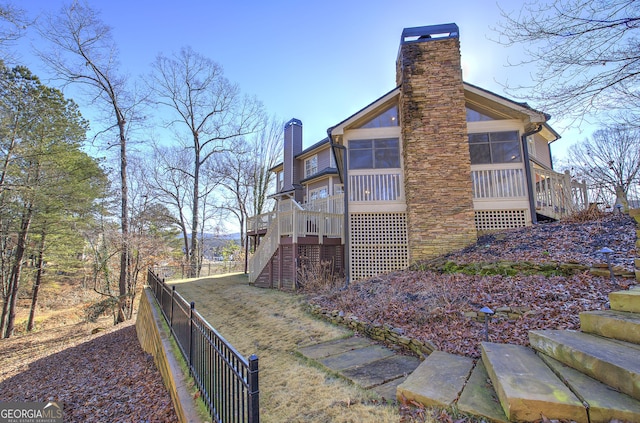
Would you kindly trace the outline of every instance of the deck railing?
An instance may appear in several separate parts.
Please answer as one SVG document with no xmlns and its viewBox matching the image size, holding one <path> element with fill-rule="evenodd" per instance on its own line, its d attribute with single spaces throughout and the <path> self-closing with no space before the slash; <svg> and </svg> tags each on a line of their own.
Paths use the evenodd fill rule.
<svg viewBox="0 0 640 423">
<path fill-rule="evenodd" d="M 297 208 L 293 208 L 292 210 L 278 213 L 279 236 L 290 236 L 294 238 L 309 236 L 318 236 L 320 244 L 324 237 L 330 237 L 339 238 L 343 236 L 342 232 L 343 224 L 343 214 L 319 212 L 315 211 L 301 210 Z"/>
<path fill-rule="evenodd" d="M 279 202 L 278 211 L 275 218 L 270 219 L 270 224 L 264 236 L 249 261 L 248 269 L 250 282 L 254 282 L 265 267 L 277 249 L 281 237 L 288 236 L 295 239 L 307 236 L 318 236 L 318 243 L 323 243 L 324 237 L 339 238 L 344 237 L 343 230 L 344 217 L 343 212 L 343 195 L 336 196 L 314 201 L 303 206 L 291 199 Z M 264 222 L 269 221 L 269 219 L 256 219 L 253 221 Z"/>
<path fill-rule="evenodd" d="M 349 201 L 357 202 L 394 201 L 404 201 L 402 186 L 402 174 L 396 171 L 387 173 L 365 174 L 349 174 Z"/>
<path fill-rule="evenodd" d="M 258 359 L 254 354 L 247 360 L 240 354 L 196 311 L 194 302 L 189 303 L 175 290 L 175 286 L 170 287 L 149 269 L 147 283 L 151 288 L 174 337 L 206 404 L 213 421 L 221 423 L 259 423 Z"/>
<path fill-rule="evenodd" d="M 523 168 L 509 168 L 505 169 L 489 169 L 475 170 L 471 172 L 472 178 L 472 188 L 474 199 L 496 199 L 524 197 L 527 196 L 526 180 Z"/>
<path fill-rule="evenodd" d="M 249 278 L 250 283 L 254 282 L 277 250 L 279 241 L 278 226 L 278 219 L 273 219 L 265 235 L 248 262 Z"/>
<path fill-rule="evenodd" d="M 344 194 L 339 194 L 330 197 L 322 198 L 310 201 L 301 205 L 302 209 L 310 211 L 325 212 L 325 213 L 342 214 L 344 211 Z"/>
<path fill-rule="evenodd" d="M 532 166 L 532 184 L 534 201 L 537 213 L 556 219 L 560 219 L 567 216 L 588 206 L 586 183 L 573 180 L 568 172 L 561 173 Z M 526 199 L 528 190 L 524 168 L 511 165 L 507 165 L 502 168 L 486 167 L 487 168 L 477 167 L 471 172 L 472 186 L 474 200 L 493 200 Z"/>
<path fill-rule="evenodd" d="M 557 219 L 567 216 L 588 206 L 588 202 L 586 184 L 572 180 L 568 171 L 561 173 L 544 169 L 533 169 L 532 175 L 533 181 L 535 205 L 538 213 Z"/>
</svg>

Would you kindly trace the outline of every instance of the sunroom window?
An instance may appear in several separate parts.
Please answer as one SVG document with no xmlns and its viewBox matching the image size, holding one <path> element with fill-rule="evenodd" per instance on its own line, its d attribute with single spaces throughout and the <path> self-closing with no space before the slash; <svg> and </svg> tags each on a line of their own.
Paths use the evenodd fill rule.
<svg viewBox="0 0 640 423">
<path fill-rule="evenodd" d="M 469 134 L 469 144 L 471 160 L 471 165 L 490 164 L 509 163 L 522 162 L 522 155 L 518 131 L 508 131 L 506 132 L 497 132 Z"/>
<path fill-rule="evenodd" d="M 400 163 L 399 140 L 396 138 L 387 138 L 385 139 L 350 140 L 348 145 L 349 161 L 349 169 L 377 169 L 400 168 Z"/>
</svg>

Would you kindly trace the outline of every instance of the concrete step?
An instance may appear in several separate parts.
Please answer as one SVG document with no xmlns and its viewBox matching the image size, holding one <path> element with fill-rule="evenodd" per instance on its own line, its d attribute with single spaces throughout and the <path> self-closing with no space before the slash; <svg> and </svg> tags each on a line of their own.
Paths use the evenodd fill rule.
<svg viewBox="0 0 640 423">
<path fill-rule="evenodd" d="M 575 331 L 563 330 L 542 330 L 540 331 L 529 331 L 529 340 L 532 347 L 545 354 L 636 399 L 640 399 L 640 359 L 638 359 L 639 351 L 636 345 Z"/>
<path fill-rule="evenodd" d="M 472 372 L 463 390 L 457 403 L 458 410 L 470 415 L 482 417 L 492 422 L 505 423 L 509 422 L 506 416 L 491 382 L 483 362 L 479 360 Z"/>
<path fill-rule="evenodd" d="M 610 306 L 612 310 L 624 311 L 629 312 L 640 313 L 640 289 L 632 289 L 626 290 L 613 292 L 609 294 Z"/>
<path fill-rule="evenodd" d="M 640 401 L 636 400 L 625 394 L 619 392 L 606 385 L 575 370 L 544 354 L 539 355 L 554 372 L 576 395 L 582 402 L 588 405 L 588 410 L 589 418 L 591 423 L 616 421 L 640 422 Z"/>
<path fill-rule="evenodd" d="M 640 314 L 613 310 L 601 310 L 597 311 L 580 312 L 581 332 L 594 334 L 609 338 L 640 344 Z"/>
<path fill-rule="evenodd" d="M 549 419 L 561 419 L 572 420 L 576 422 L 588 422 L 587 412 L 581 401 L 567 388 L 535 353 L 534 351 L 524 346 L 481 342 L 482 358 L 507 418 L 513 421 L 539 421 L 543 416 Z"/>
<path fill-rule="evenodd" d="M 434 350 L 407 378 L 397 389 L 396 394 L 398 401 L 411 400 L 415 401 L 426 406 L 433 406 L 448 407 L 456 401 L 470 374 L 473 366 L 473 360 L 469 358 Z"/>
</svg>

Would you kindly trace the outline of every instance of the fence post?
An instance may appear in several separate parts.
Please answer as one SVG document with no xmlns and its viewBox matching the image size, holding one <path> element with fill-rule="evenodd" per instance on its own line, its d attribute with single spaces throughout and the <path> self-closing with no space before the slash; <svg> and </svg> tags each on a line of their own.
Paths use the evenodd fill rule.
<svg viewBox="0 0 640 423">
<path fill-rule="evenodd" d="M 249 392 L 249 408 L 248 423 L 259 423 L 259 389 L 258 366 L 258 357 L 254 354 L 249 357 L 249 384 L 248 388 Z"/>
<path fill-rule="evenodd" d="M 173 328 L 173 323 L 174 303 L 174 297 L 176 290 L 175 285 L 172 286 L 171 301 L 170 315 L 169 326 L 171 328 Z"/>
<path fill-rule="evenodd" d="M 160 294 L 159 297 L 156 293 L 156 298 L 158 298 L 160 307 L 162 311 L 163 297 L 164 291 L 163 287 L 164 283 L 164 281 L 163 279 L 161 284 L 160 281 L 157 281 L 157 283 Z"/>
<path fill-rule="evenodd" d="M 188 357 L 190 370 L 192 368 L 192 364 L 193 362 L 192 358 L 193 344 L 193 313 L 195 306 L 195 302 L 192 301 L 190 304 L 189 323 L 189 350 Z"/>
</svg>

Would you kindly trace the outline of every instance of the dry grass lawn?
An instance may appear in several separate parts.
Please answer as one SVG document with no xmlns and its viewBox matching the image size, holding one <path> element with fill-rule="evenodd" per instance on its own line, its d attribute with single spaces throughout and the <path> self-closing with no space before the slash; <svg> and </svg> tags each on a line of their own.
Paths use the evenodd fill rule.
<svg viewBox="0 0 640 423">
<path fill-rule="evenodd" d="M 190 301 L 195 301 L 196 308 L 245 358 L 254 353 L 259 357 L 261 422 L 398 422 L 401 418 L 395 405 L 382 405 L 374 394 L 359 388 L 346 381 L 310 364 L 295 352 L 299 347 L 348 336 L 350 332 L 314 318 L 304 312 L 302 298 L 293 294 L 249 286 L 247 277 L 241 274 L 168 282 L 175 285 L 178 292 Z"/>
</svg>

